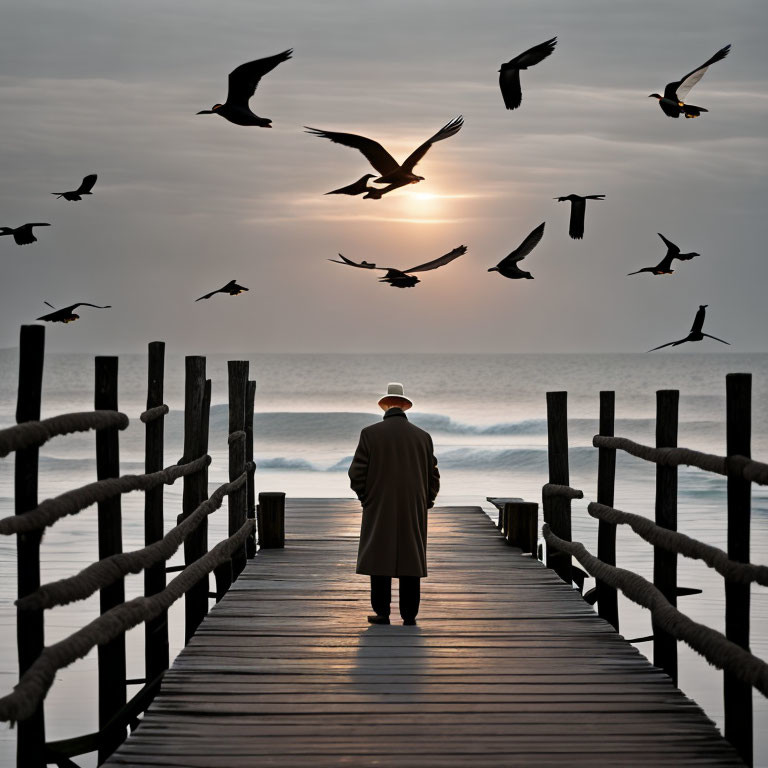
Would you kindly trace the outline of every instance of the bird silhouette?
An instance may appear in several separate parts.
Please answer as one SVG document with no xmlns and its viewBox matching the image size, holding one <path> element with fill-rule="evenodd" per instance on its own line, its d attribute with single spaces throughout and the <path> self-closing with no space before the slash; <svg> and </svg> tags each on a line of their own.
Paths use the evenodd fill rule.
<svg viewBox="0 0 768 768">
<path fill-rule="evenodd" d="M 63 192 L 50 193 L 57 196 L 57 199 L 62 198 L 68 201 L 79 201 L 82 199 L 81 195 L 91 195 L 93 187 L 97 180 L 97 174 L 90 174 L 84 177 L 79 187 L 75 190 Z"/>
<path fill-rule="evenodd" d="M 710 65 L 725 58 L 728 54 L 731 48 L 730 44 L 722 48 L 702 65 L 683 76 L 680 80 L 668 83 L 665 88 L 663 96 L 657 93 L 651 93 L 649 97 L 657 98 L 661 109 L 669 117 L 678 118 L 680 114 L 684 114 L 686 118 L 696 118 L 703 112 L 708 112 L 705 108 L 685 103 L 685 99 L 692 88 L 696 85 L 706 72 Z"/>
<path fill-rule="evenodd" d="M 0 227 L 0 236 L 12 235 L 17 245 L 26 245 L 37 241 L 37 237 L 33 233 L 33 227 L 50 226 L 50 223 L 26 223 L 16 228 L 6 227 Z"/>
<path fill-rule="evenodd" d="M 262 77 L 283 62 L 291 58 L 292 48 L 281 53 L 243 64 L 234 69 L 229 75 L 229 82 L 227 98 L 225 104 L 215 103 L 211 110 L 202 110 L 196 114 L 216 114 L 235 124 L 243 126 L 254 126 L 271 128 L 271 119 L 257 116 L 249 107 L 249 101 L 253 95 Z"/>
<path fill-rule="evenodd" d="M 419 176 L 413 173 L 415 167 L 434 143 L 448 138 L 456 134 L 463 126 L 463 117 L 459 116 L 448 123 L 409 155 L 401 166 L 382 145 L 375 141 L 355 134 L 326 131 L 305 126 L 306 132 L 345 146 L 357 149 L 363 154 L 380 176 L 374 179 L 374 183 L 396 185 L 392 189 L 425 180 L 423 176 Z M 375 194 L 370 197 L 380 197 Z"/>
<path fill-rule="evenodd" d="M 542 239 L 545 227 L 545 222 L 534 229 L 523 241 L 518 247 L 495 266 L 488 269 L 489 272 L 495 271 L 499 272 L 502 276 L 512 279 L 534 279 L 531 273 L 520 269 L 517 265 L 522 260 L 535 248 Z"/>
<path fill-rule="evenodd" d="M 730 345 L 730 343 L 712 335 L 703 333 L 702 329 L 705 317 L 706 309 L 708 305 L 700 305 L 695 317 L 690 333 L 685 338 L 663 344 L 648 351 L 654 351 L 669 346 L 676 346 L 688 342 L 696 342 L 701 341 L 705 337 L 713 339 L 725 344 Z"/>
<path fill-rule="evenodd" d="M 570 195 L 553 198 L 559 202 L 570 201 L 571 205 L 569 229 L 569 234 L 572 239 L 582 239 L 584 232 L 585 213 L 587 200 L 604 200 L 605 195 L 590 195 L 582 196 L 574 194 L 568 194 Z"/>
<path fill-rule="evenodd" d="M 522 94 L 520 82 L 520 70 L 525 69 L 539 63 L 553 53 L 557 42 L 557 36 L 535 46 L 507 62 L 502 64 L 499 70 L 499 84 L 505 105 L 508 110 L 514 110 L 520 106 L 522 99 Z"/>
<path fill-rule="evenodd" d="M 378 280 L 387 283 L 392 287 L 405 288 L 412 287 L 421 281 L 410 273 L 429 271 L 445 265 L 467 252 L 467 246 L 461 245 L 450 252 L 436 259 L 409 269 L 402 270 L 391 267 L 379 267 L 375 263 L 364 261 L 357 263 L 339 254 L 341 260 L 328 259 L 333 262 L 364 269 L 385 271 L 386 275 Z"/>
<path fill-rule="evenodd" d="M 248 291 L 249 289 L 238 284 L 235 280 L 231 280 L 221 288 L 204 295 L 195 300 L 196 302 L 201 300 L 208 299 L 218 293 L 224 293 L 232 296 L 236 296 L 245 291 Z"/>
<path fill-rule="evenodd" d="M 661 233 L 657 233 L 662 240 L 667 246 L 667 252 L 665 256 L 656 266 L 643 268 L 637 271 L 628 274 L 628 276 L 644 272 L 648 272 L 654 275 L 664 275 L 673 274 L 674 270 L 671 267 L 673 260 L 676 259 L 685 261 L 690 260 L 701 254 L 695 252 L 685 253 L 681 253 L 680 248 L 675 244 L 669 240 Z"/>
<path fill-rule="evenodd" d="M 111 305 L 97 305 L 85 302 L 80 302 L 61 309 L 55 309 L 48 301 L 43 302 L 56 311 L 37 318 L 39 320 L 50 322 L 54 322 L 69 323 L 79 319 L 80 315 L 74 313 L 74 309 L 83 306 L 88 306 L 98 308 L 111 308 Z"/>
</svg>

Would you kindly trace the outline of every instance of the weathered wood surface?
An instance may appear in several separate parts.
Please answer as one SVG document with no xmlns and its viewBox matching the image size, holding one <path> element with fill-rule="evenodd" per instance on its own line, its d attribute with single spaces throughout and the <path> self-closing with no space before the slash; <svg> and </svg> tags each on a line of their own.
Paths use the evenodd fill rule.
<svg viewBox="0 0 768 768">
<path fill-rule="evenodd" d="M 258 553 L 223 600 L 213 608 L 186 649 L 177 657 L 144 721 L 107 763 L 124 766 L 370 766 L 451 768 L 461 766 L 624 766 L 741 765 L 737 756 L 702 712 L 546 567 L 508 546 L 479 507 L 439 508 L 430 511 L 429 577 L 422 582 L 422 605 L 417 627 L 403 627 L 397 619 L 395 587 L 392 626 L 369 626 L 369 579 L 354 574 L 360 515 L 357 502 L 333 500 L 289 500 L 286 513 L 287 547 Z"/>
</svg>

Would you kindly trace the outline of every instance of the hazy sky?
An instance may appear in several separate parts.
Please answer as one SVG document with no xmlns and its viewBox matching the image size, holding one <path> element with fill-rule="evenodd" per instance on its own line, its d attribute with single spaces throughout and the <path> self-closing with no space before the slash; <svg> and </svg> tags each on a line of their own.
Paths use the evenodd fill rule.
<svg viewBox="0 0 768 768">
<path fill-rule="evenodd" d="M 16 345 L 19 325 L 47 311 L 43 299 L 59 307 L 78 301 L 113 304 L 113 310 L 84 310 L 78 323 L 48 328 L 48 350 L 139 351 L 152 339 L 165 339 L 176 353 L 224 351 L 640 351 L 687 334 L 699 303 L 710 304 L 704 330 L 731 341 L 736 351 L 768 351 L 766 176 L 768 168 L 768 4 L 764 0 L 560 1 L 474 0 L 240 0 L 197 1 L 5 0 L 0 34 L 1 157 L 0 226 L 49 220 L 35 244 L 21 248 L 1 237 L 0 347 Z M 302 125 L 360 133 L 380 140 L 399 160 L 458 113 L 467 121 L 459 135 L 434 146 L 417 170 L 427 180 L 377 201 L 322 194 L 371 170 L 360 153 L 305 134 Z M 273 119 L 273 129 L 246 128 L 194 113 L 226 98 L 226 76 L 236 65 L 290 48 L 295 57 L 264 77 L 252 103 L 255 113 Z M 728 58 L 712 66 L 690 98 L 711 111 L 696 120 L 669 120 L 648 95 L 697 66 L 728 42 L 734 46 Z M 465 243 L 469 253 L 405 291 L 377 283 L 375 274 L 330 264 L 336 254 L 406 269 Z M 523 74 L 522 108 L 507 113 L 497 86 L 498 64 L 556 34 L 560 39 L 554 55 Z M 487 271 L 544 220 L 544 240 L 523 265 L 536 279 L 514 282 Z M 656 263 L 666 253 L 657 232 L 702 255 L 667 278 L 625 273 Z M 568 206 L 551 198 L 571 193 L 607 195 L 588 207 L 584 241 L 568 239 Z M 48 192 L 72 188 L 89 172 L 100 174 L 94 196 L 76 204 L 54 199 Z M 194 299 L 234 278 L 251 289 L 245 295 L 194 303 Z M 691 350 L 724 352 L 724 346 L 705 340 Z"/>
</svg>

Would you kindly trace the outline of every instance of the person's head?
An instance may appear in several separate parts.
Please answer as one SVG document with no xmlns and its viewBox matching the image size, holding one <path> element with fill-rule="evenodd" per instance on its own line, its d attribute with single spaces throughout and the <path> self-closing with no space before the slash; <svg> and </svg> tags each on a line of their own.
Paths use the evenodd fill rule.
<svg viewBox="0 0 768 768">
<path fill-rule="evenodd" d="M 404 410 L 411 408 L 413 404 L 411 400 L 404 395 L 403 385 L 400 383 L 393 382 L 388 384 L 387 393 L 379 399 L 378 404 L 381 409 L 386 411 L 392 408 L 399 408 Z"/>
</svg>

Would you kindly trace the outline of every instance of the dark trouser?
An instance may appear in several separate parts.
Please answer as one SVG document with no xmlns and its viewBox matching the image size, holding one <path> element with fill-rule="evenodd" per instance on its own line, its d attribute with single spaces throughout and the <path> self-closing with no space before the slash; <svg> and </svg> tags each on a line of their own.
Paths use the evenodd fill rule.
<svg viewBox="0 0 768 768">
<path fill-rule="evenodd" d="M 399 607 L 402 620 L 410 620 L 415 619 L 419 611 L 420 597 L 420 577 L 399 577 Z M 381 616 L 390 616 L 391 591 L 391 577 L 385 576 L 371 576 L 371 602 L 374 612 Z"/>
</svg>

